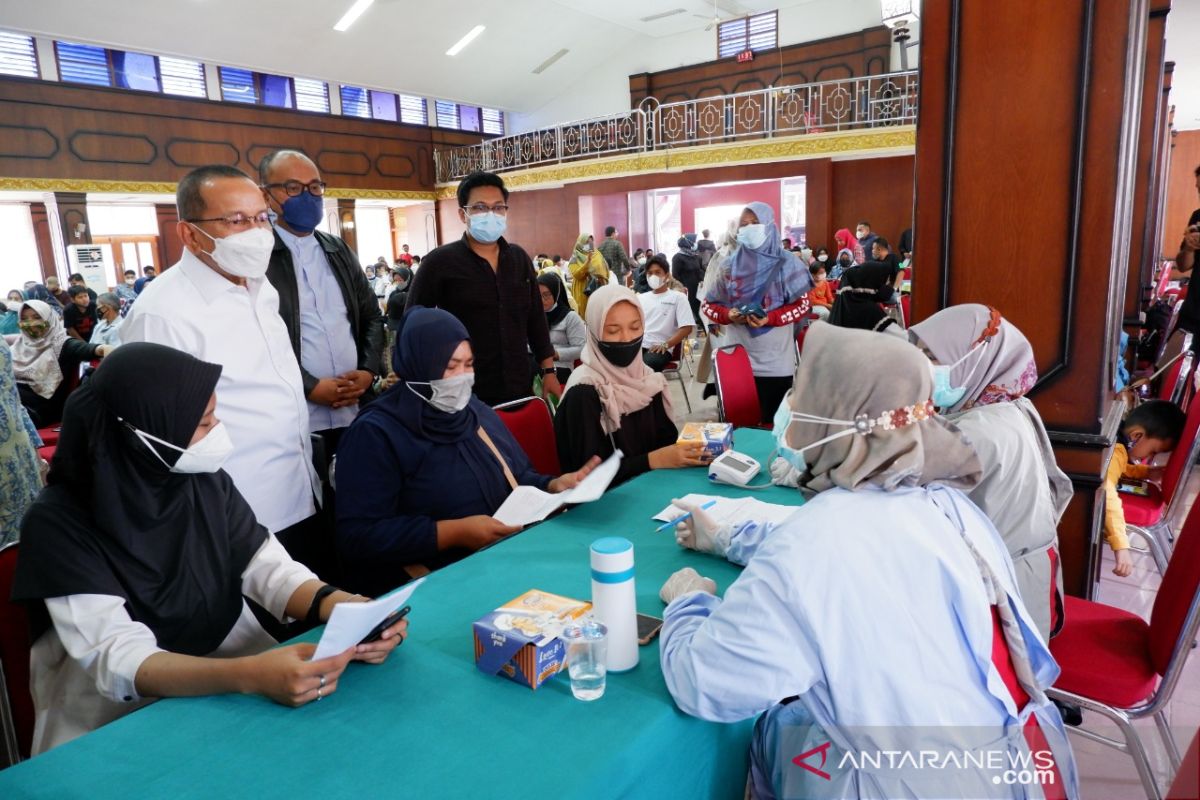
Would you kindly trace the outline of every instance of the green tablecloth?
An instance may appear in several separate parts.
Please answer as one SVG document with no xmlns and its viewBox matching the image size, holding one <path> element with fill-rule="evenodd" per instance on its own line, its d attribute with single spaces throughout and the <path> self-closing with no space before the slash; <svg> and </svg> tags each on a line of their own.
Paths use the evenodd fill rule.
<svg viewBox="0 0 1200 800">
<path fill-rule="evenodd" d="M 738 569 L 722 560 L 680 549 L 669 531 L 655 534 L 651 517 L 673 497 L 692 492 L 737 496 L 744 491 L 710 485 L 700 469 L 648 473 L 612 491 L 599 501 L 576 508 L 429 577 L 413 598 L 409 640 L 383 665 L 351 664 L 331 699 L 292 710 L 259 697 L 229 696 L 164 700 L 0 774 L 0 798 L 253 798 L 482 797 L 613 798 L 617 797 L 740 798 L 744 788 L 751 721 L 723 726 L 687 717 L 674 706 L 661 675 L 658 642 L 640 649 L 640 665 L 630 672 L 609 675 L 605 697 L 590 704 L 574 700 L 564 673 L 534 692 L 506 679 L 481 674 L 474 666 L 471 622 L 500 604 L 532 588 L 590 600 L 589 545 L 599 536 L 622 535 L 634 541 L 639 611 L 661 616 L 660 585 L 676 569 L 689 565 L 714 578 L 722 592 L 736 576 Z M 737 448 L 764 461 L 772 446 L 768 432 L 738 431 Z M 767 502 L 798 503 L 799 493 L 774 487 L 754 494 Z"/>
</svg>

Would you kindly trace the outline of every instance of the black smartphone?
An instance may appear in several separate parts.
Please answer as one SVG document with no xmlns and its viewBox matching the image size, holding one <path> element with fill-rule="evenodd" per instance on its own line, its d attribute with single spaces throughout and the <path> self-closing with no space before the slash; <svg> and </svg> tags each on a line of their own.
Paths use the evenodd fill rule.
<svg viewBox="0 0 1200 800">
<path fill-rule="evenodd" d="M 645 645 L 650 643 L 658 634 L 663 624 L 663 619 L 638 613 L 640 614 L 636 614 L 638 641 L 640 645 Z"/>
<path fill-rule="evenodd" d="M 406 605 L 402 608 L 394 612 L 387 617 L 368 633 L 360 642 L 360 644 L 367 644 L 378 640 L 381 638 L 383 631 L 390 627 L 405 617 L 411 611 L 411 607 Z"/>
</svg>

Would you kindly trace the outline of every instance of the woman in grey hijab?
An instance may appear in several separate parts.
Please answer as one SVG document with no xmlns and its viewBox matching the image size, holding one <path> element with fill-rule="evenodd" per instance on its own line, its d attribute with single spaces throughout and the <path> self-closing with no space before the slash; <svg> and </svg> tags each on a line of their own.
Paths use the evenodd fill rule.
<svg viewBox="0 0 1200 800">
<path fill-rule="evenodd" d="M 968 437 L 979 455 L 984 476 L 968 495 L 993 521 L 1012 557 L 1021 594 L 1043 638 L 1048 641 L 1062 626 L 1061 575 L 1057 551 L 1057 525 L 1073 493 L 1071 482 L 1056 463 L 1044 425 L 1035 407 L 1025 396 L 1038 377 L 1033 351 L 1026 337 L 994 309 L 980 304 L 965 304 L 944 309 L 908 330 L 909 337 L 935 365 L 935 402 Z"/>
<path fill-rule="evenodd" d="M 980 477 L 980 461 L 960 430 L 936 413 L 930 400 L 933 384 L 927 360 L 903 339 L 816 322 L 812 325 L 794 383 L 776 418 L 775 435 L 781 456 L 802 472 L 802 484 L 818 494 L 777 526 L 749 522 L 724 526 L 701 510 L 675 503 L 695 516 L 676 530 L 678 543 L 747 566 L 719 600 L 714 583 L 687 567 L 663 585 L 662 669 L 669 690 L 682 711 L 708 720 L 730 722 L 760 715 L 751 744 L 750 794 L 755 798 L 794 797 L 1027 797 L 1027 787 L 999 787 L 980 759 L 1008 760 L 1028 752 L 1021 733 L 1032 717 L 1048 741 L 1058 770 L 1055 781 L 1069 798 L 1078 797 L 1076 772 L 1061 718 L 1044 693 L 1060 672 L 1021 602 L 1008 553 L 990 521 L 960 490 L 973 489 Z M 885 750 L 965 753 L 961 770 L 906 769 L 903 762 L 876 767 L 850 757 Z"/>
</svg>

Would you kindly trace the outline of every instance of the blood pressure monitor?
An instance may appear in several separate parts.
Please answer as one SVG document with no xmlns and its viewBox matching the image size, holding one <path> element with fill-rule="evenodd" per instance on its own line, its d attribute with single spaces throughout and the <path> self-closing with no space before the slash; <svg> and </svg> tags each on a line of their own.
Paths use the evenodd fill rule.
<svg viewBox="0 0 1200 800">
<path fill-rule="evenodd" d="M 737 485 L 744 486 L 757 475 L 761 468 L 759 462 L 748 456 L 732 450 L 726 450 L 711 462 L 708 475 L 710 480 Z"/>
</svg>

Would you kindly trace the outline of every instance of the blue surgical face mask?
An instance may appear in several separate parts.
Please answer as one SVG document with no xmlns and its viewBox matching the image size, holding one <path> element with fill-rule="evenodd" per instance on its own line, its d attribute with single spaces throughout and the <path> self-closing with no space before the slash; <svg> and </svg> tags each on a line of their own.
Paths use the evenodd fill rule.
<svg viewBox="0 0 1200 800">
<path fill-rule="evenodd" d="M 323 200 L 305 190 L 296 196 L 288 198 L 282 205 L 282 220 L 294 231 L 301 234 L 311 233 L 321 221 L 324 211 Z"/>
<path fill-rule="evenodd" d="M 490 212 L 468 216 L 468 230 L 472 238 L 481 243 L 492 243 L 497 241 L 504 233 L 506 229 L 506 217 Z"/>
<path fill-rule="evenodd" d="M 766 240 L 766 234 L 765 225 L 756 223 L 743 226 L 738 230 L 736 237 L 739 244 L 751 250 L 755 250 L 762 246 Z"/>
<path fill-rule="evenodd" d="M 986 339 L 975 346 L 951 365 L 931 364 L 930 368 L 933 385 L 932 400 L 935 406 L 944 410 L 951 409 L 960 403 L 966 392 L 966 386 L 982 359 L 978 360 L 964 379 L 962 386 L 954 387 L 951 381 L 952 370 L 968 358 L 984 349 L 991 339 Z"/>
</svg>

